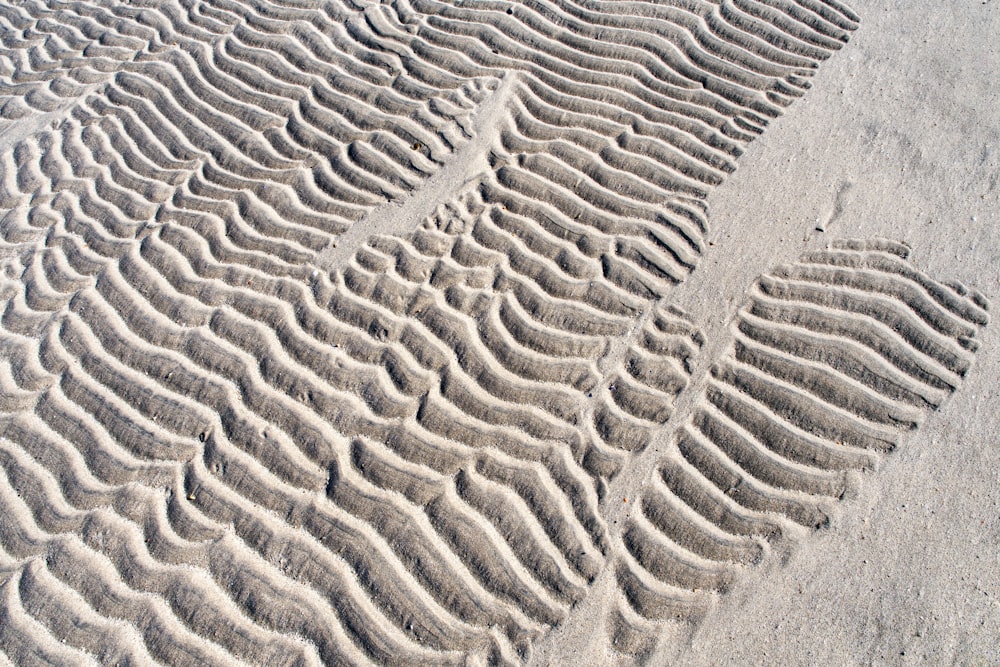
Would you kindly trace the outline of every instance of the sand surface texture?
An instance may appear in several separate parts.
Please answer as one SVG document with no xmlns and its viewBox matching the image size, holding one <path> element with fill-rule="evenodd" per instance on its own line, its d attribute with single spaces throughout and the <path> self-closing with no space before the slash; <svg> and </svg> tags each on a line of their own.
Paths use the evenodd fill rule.
<svg viewBox="0 0 1000 667">
<path fill-rule="evenodd" d="M 918 643 L 926 659 L 1000 662 L 988 639 L 997 621 L 997 462 L 988 368 L 1000 370 L 990 351 L 989 295 L 997 283 L 997 108 L 948 113 L 948 100 L 988 96 L 997 8 L 849 7 L 837 0 L 674 0 L 662 3 L 596 0 L 397 0 L 374 2 L 283 0 L 31 1 L 0 7 L 0 664 L 587 664 L 760 662 L 894 662 L 920 606 L 876 573 L 826 560 L 860 541 L 884 498 L 929 498 L 905 484 L 907 466 L 937 480 L 944 496 L 963 491 L 962 461 L 972 461 L 979 501 L 949 505 L 936 528 L 965 537 L 954 567 L 913 573 L 938 593 L 934 615 L 961 599 L 982 626 Z M 984 45 L 963 86 L 941 87 L 955 73 L 930 69 L 908 79 L 901 63 L 924 52 L 906 36 L 922 35 L 942 55 L 945 34 Z M 878 562 L 888 545 L 923 544 L 920 523 L 890 511 L 888 525 L 850 556 Z M 842 610 L 829 643 L 813 644 L 816 603 L 786 601 L 816 569 L 813 598 Z M 850 611 L 851 587 L 895 599 L 896 617 Z M 947 594 L 953 576 L 976 576 L 984 598 Z M 893 94 L 915 107 L 938 91 L 939 100 L 903 123 Z M 887 454 L 916 447 L 939 450 L 931 460 Z M 934 150 L 951 146 L 954 174 Z M 853 77 L 871 86 L 844 96 Z M 883 639 L 858 643 L 877 624 Z M 802 619 L 782 633 L 780 617 Z"/>
</svg>

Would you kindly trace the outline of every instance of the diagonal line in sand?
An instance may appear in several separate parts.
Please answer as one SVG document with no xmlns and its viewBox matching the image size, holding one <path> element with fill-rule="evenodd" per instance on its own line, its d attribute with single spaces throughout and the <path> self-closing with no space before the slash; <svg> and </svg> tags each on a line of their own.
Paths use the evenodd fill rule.
<svg viewBox="0 0 1000 667">
<path fill-rule="evenodd" d="M 490 148 L 499 136 L 501 123 L 518 78 L 517 73 L 509 72 L 502 77 L 496 90 L 486 97 L 474 112 L 472 122 L 472 139 L 460 147 L 439 171 L 431 176 L 417 189 L 397 200 L 387 202 L 372 210 L 345 233 L 318 252 L 314 260 L 317 266 L 325 271 L 332 271 L 342 266 L 375 234 L 384 235 L 407 236 L 443 202 L 456 201 L 469 186 L 491 170 L 488 158 Z"/>
</svg>

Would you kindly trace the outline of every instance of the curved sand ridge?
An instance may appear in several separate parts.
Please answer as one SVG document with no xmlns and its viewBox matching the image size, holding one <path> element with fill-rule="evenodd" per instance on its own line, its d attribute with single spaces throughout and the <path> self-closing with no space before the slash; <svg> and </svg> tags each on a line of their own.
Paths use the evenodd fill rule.
<svg viewBox="0 0 1000 667">
<path fill-rule="evenodd" d="M 741 434 L 779 426 L 774 408 L 804 400 L 793 386 L 819 374 L 767 304 L 740 319 L 765 331 L 762 343 L 745 331 L 677 443 L 707 442 L 733 458 L 663 461 L 665 490 L 643 496 L 647 519 L 612 529 L 600 505 L 607 487 L 669 420 L 702 341 L 696 329 L 662 299 L 696 265 L 707 224 L 703 198 L 731 170 L 744 145 L 808 86 L 807 76 L 846 39 L 857 18 L 837 2 L 748 0 L 667 7 L 642 3 L 397 2 L 383 5 L 218 2 L 201 3 L 29 3 L 0 10 L 3 45 L 3 179 L 4 287 L 0 503 L 1 649 L 16 660 L 247 663 L 405 663 L 518 662 L 545 628 L 563 622 L 599 575 L 613 565 L 627 602 L 609 620 L 621 649 L 646 650 L 645 620 L 687 606 L 688 589 L 717 587 L 722 569 L 690 559 L 751 560 L 777 518 L 748 519 L 752 510 L 796 515 L 808 503 L 779 489 L 837 494 L 803 469 L 731 454 L 746 442 L 703 430 L 706 420 L 727 418 Z M 819 412 L 868 408 L 893 381 L 932 404 L 951 384 L 916 390 L 905 365 L 881 384 L 821 386 Z M 714 516 L 707 509 L 717 468 L 743 476 L 760 497 Z M 869 343 L 887 367 L 901 358 L 932 374 L 921 329 L 910 340 Z M 820 276 L 821 304 L 852 297 L 845 286 Z M 737 403 L 742 391 L 776 386 L 749 408 Z M 813 430 L 800 446 L 825 452 L 827 432 Z M 843 357 L 868 364 L 871 354 L 851 347 Z M 946 288 L 905 275 L 933 295 Z M 677 512 L 716 542 L 672 519 Z M 383 234 L 398 205 L 397 235 Z M 844 452 L 828 468 L 856 460 Z"/>
<path fill-rule="evenodd" d="M 664 455 L 646 451 L 652 479 L 637 500 L 638 510 L 621 519 L 615 571 L 621 594 L 612 622 L 615 644 L 623 651 L 642 654 L 654 649 L 656 628 L 649 620 L 699 617 L 713 592 L 724 592 L 742 565 L 758 562 L 776 544 L 829 522 L 824 505 L 843 496 L 848 487 L 848 471 L 873 469 L 880 454 L 891 451 L 959 386 L 978 350 L 977 332 L 989 322 L 985 297 L 959 284 L 945 285 L 932 280 L 906 262 L 910 249 L 893 241 L 841 241 L 760 277 L 730 327 L 732 339 L 727 351 L 709 367 L 700 392 Z M 612 487 L 611 498 L 628 491 Z"/>
</svg>

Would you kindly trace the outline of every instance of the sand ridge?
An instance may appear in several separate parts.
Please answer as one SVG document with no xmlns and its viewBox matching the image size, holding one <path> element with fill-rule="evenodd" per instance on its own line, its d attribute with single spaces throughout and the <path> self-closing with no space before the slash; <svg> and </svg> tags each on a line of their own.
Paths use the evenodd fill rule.
<svg viewBox="0 0 1000 667">
<path fill-rule="evenodd" d="M 2 462 L 4 604 L 0 648 L 14 659 L 285 664 L 521 662 L 550 627 L 565 623 L 602 575 L 621 591 L 604 627 L 617 651 L 646 654 L 662 620 L 688 615 L 706 590 L 724 588 L 728 562 L 750 562 L 780 528 L 776 514 L 810 525 L 822 517 L 800 494 L 838 495 L 837 472 L 867 460 L 841 441 L 877 449 L 958 383 L 983 316 L 980 296 L 940 285 L 896 262 L 897 246 L 842 247 L 761 279 L 730 354 L 717 364 L 671 456 L 656 465 L 664 484 L 642 496 L 643 515 L 617 526 L 602 505 L 619 474 L 670 422 L 703 342 L 696 326 L 669 304 L 670 289 L 696 267 L 709 223 L 704 196 L 732 170 L 743 146 L 808 87 L 813 69 L 846 41 L 858 18 L 837 2 L 612 3 L 396 2 L 390 4 L 231 2 L 33 4 L 4 9 L 4 137 L 18 137 L 3 155 L 4 284 Z M 817 357 L 815 338 L 841 345 L 836 363 Z"/>
</svg>

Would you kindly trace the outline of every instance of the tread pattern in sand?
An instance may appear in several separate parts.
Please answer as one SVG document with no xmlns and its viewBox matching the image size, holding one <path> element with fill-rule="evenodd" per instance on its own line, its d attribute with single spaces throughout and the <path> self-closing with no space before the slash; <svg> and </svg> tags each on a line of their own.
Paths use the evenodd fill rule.
<svg viewBox="0 0 1000 667">
<path fill-rule="evenodd" d="M 844 495 L 847 471 L 870 469 L 880 454 L 891 451 L 958 387 L 974 360 L 977 332 L 988 323 L 986 299 L 962 286 L 937 283 L 910 265 L 906 246 L 886 241 L 848 241 L 805 255 L 800 261 L 760 277 L 733 324 L 731 348 L 711 366 L 708 381 L 688 420 L 678 430 L 671 453 L 660 462 L 653 487 L 644 492 L 637 510 L 621 532 L 622 556 L 617 566 L 622 596 L 618 610 L 610 617 L 612 632 L 622 650 L 644 652 L 652 645 L 650 619 L 688 618 L 700 614 L 711 592 L 724 591 L 742 566 L 760 561 L 768 543 L 781 538 L 788 522 L 815 529 L 827 523 L 823 504 Z"/>
<path fill-rule="evenodd" d="M 692 2 L 669 6 L 640 3 L 397 0 L 389 4 L 207 1 L 78 3 L 51 1 L 0 7 L 0 136 L 14 147 L 0 154 L 0 228 L 4 266 L 0 390 L 0 650 L 50 661 L 202 663 L 459 663 L 478 655 L 494 662 L 518 662 L 534 638 L 564 619 L 605 563 L 613 543 L 598 506 L 601 486 L 667 421 L 702 339 L 680 314 L 655 303 L 697 263 L 708 222 L 703 199 L 732 169 L 744 146 L 805 89 L 816 66 L 844 43 L 857 18 L 834 0 Z M 483 173 L 412 235 L 372 238 L 343 265 L 324 270 L 317 257 L 372 211 L 421 187 L 472 138 L 474 115 L 504 80 L 511 89 Z"/>
</svg>

